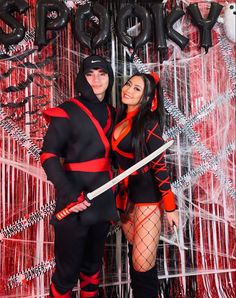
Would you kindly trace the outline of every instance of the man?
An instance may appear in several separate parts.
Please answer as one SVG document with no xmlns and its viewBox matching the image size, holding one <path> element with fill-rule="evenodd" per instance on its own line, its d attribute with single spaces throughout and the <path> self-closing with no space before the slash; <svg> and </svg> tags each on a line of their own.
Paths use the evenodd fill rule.
<svg viewBox="0 0 236 298">
<path fill-rule="evenodd" d="M 100 56 L 93 55 L 84 59 L 77 76 L 75 85 L 76 97 L 68 100 L 58 107 L 52 108 L 44 111 L 44 116 L 51 121 L 44 140 L 41 157 L 41 162 L 49 180 L 53 182 L 56 190 L 56 207 L 55 214 L 75 202 L 78 203 L 69 209 L 73 213 L 59 221 L 54 214 L 51 221 L 55 231 L 55 241 L 54 248 L 56 263 L 56 269 L 52 277 L 52 283 L 50 287 L 50 297 L 60 297 L 67 298 L 72 297 L 72 290 L 80 277 L 81 297 L 98 297 L 99 273 L 101 268 L 105 241 L 109 226 L 109 221 L 118 219 L 112 189 L 95 198 L 91 204 L 85 200 L 83 193 L 92 191 L 110 180 L 111 176 L 109 136 L 112 130 L 114 114 L 112 107 L 108 104 L 114 79 L 112 69 L 109 63 Z"/>
</svg>

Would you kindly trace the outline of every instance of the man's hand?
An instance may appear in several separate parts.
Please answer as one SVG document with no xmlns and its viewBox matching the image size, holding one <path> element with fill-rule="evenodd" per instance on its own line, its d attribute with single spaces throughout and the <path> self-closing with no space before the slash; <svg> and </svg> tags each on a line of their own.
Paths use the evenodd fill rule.
<svg viewBox="0 0 236 298">
<path fill-rule="evenodd" d="M 78 213 L 78 212 L 83 211 L 88 208 L 91 204 L 91 203 L 86 200 L 86 196 L 84 192 L 83 192 L 77 197 L 77 201 L 73 202 L 66 206 L 63 210 L 59 211 L 56 215 L 56 218 L 59 220 L 61 220 L 73 212 Z"/>
<path fill-rule="evenodd" d="M 69 212 L 75 212 L 77 213 L 86 209 L 92 204 L 87 201 L 85 199 L 83 202 L 79 203 L 78 203 L 72 207 L 70 209 L 69 207 Z"/>
</svg>

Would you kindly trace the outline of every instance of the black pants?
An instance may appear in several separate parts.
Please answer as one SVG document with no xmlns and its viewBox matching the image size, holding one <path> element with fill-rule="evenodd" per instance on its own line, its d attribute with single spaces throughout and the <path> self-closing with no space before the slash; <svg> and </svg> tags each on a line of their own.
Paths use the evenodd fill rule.
<svg viewBox="0 0 236 298">
<path fill-rule="evenodd" d="M 80 271 L 88 275 L 92 275 L 100 270 L 102 265 L 102 259 L 104 252 L 104 247 L 109 227 L 109 222 L 88 226 L 82 225 L 77 214 L 75 213 L 66 218 L 61 221 L 54 224 L 55 236 L 55 244 L 54 249 L 56 264 L 56 270 L 53 275 L 52 280 L 56 288 L 60 293 L 64 293 L 73 288 L 76 284 L 78 280 Z"/>
</svg>

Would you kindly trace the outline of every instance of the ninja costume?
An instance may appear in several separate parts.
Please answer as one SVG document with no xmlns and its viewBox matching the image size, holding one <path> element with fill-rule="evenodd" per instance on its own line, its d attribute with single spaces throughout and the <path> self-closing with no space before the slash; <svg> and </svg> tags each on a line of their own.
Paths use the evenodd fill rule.
<svg viewBox="0 0 236 298">
<path fill-rule="evenodd" d="M 132 174 L 120 183 L 117 198 L 117 206 L 121 211 L 125 211 L 129 208 L 127 204 L 129 201 L 136 205 L 143 206 L 164 204 L 164 209 L 167 211 L 174 211 L 176 207 L 169 180 L 169 176 L 165 165 L 164 154 L 163 152 L 162 154 L 158 156 L 148 165 L 144 166 L 143 170 Z M 157 270 L 157 266 L 155 265 L 147 271 L 138 271 L 134 269 L 133 262 L 133 245 L 129 244 L 129 250 L 128 254 L 130 267 L 131 287 L 135 298 L 158 298 L 159 286 Z M 126 121 L 129 123 L 115 140 L 114 134 L 113 132 L 112 141 L 112 148 L 115 153 L 120 172 L 124 171 L 135 163 L 134 149 L 132 147 L 132 133 L 133 119 L 139 110 L 135 110 L 135 111 L 127 113 L 125 118 L 115 126 L 117 127 Z M 158 121 L 150 121 L 150 123 L 146 124 L 145 135 L 146 150 L 145 155 L 151 154 L 154 151 L 163 145 L 163 139 L 162 139 Z M 143 223 L 144 219 L 142 219 L 138 226 Z M 124 218 L 126 218 L 126 213 L 122 213 Z M 148 221 L 148 217 L 145 217 L 145 221 Z M 148 247 L 144 248 L 148 250 Z"/>
<path fill-rule="evenodd" d="M 149 166 L 144 167 L 143 171 L 138 173 L 136 172 L 132 174 L 123 181 L 120 186 L 121 191 L 117 197 L 117 207 L 122 210 L 124 210 L 128 199 L 135 204 L 140 204 L 155 203 L 159 204 L 163 203 L 165 211 L 174 211 L 176 208 L 174 196 L 171 190 L 168 173 L 165 165 L 164 154 L 163 152 L 162 154 L 158 156 L 151 162 Z M 128 126 L 121 132 L 120 136 L 116 139 L 112 135 L 112 148 L 115 153 L 120 172 L 124 171 L 135 163 L 134 158 L 134 150 L 131 142 L 133 118 L 136 114 L 137 110 L 127 113 L 125 118 L 115 126 L 117 127 L 123 123 L 123 122 L 128 120 Z M 147 150 L 146 155 L 150 154 L 164 144 L 164 142 L 161 136 L 160 129 L 157 121 L 153 121 L 147 125 L 145 133 L 146 146 Z"/>
<path fill-rule="evenodd" d="M 77 97 L 70 99 L 59 106 L 44 111 L 44 115 L 50 122 L 44 141 L 41 156 L 41 162 L 49 180 L 54 184 L 56 192 L 56 208 L 55 213 L 62 210 L 71 203 L 76 201 L 81 192 L 89 192 L 109 181 L 112 177 L 111 168 L 109 139 L 113 126 L 114 110 L 109 103 L 114 78 L 110 64 L 101 57 L 93 55 L 83 61 L 76 79 L 75 88 Z M 96 297 L 103 253 L 110 220 L 117 220 L 114 195 L 112 189 L 110 189 L 93 200 L 92 205 L 84 211 L 77 213 L 72 213 L 60 222 L 54 215 L 51 221 L 55 231 L 55 249 L 56 269 L 52 277 L 51 294 L 55 297 L 65 297 L 61 294 L 71 297 L 71 291 L 80 277 L 81 297 Z M 109 84 L 103 102 L 99 101 L 85 77 L 86 71 L 102 68 L 109 75 Z"/>
</svg>

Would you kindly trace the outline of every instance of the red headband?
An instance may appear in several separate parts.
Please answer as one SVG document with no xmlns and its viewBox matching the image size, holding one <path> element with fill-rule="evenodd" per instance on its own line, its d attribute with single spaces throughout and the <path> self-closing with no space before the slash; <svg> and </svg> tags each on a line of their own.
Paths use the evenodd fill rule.
<svg viewBox="0 0 236 298">
<path fill-rule="evenodd" d="M 158 106 L 157 94 L 157 90 L 155 90 L 155 92 L 154 97 L 152 101 L 151 110 L 152 112 L 156 110 Z M 149 74 L 154 78 L 156 85 L 157 85 L 160 79 L 157 73 L 153 72 Z"/>
<path fill-rule="evenodd" d="M 150 74 L 154 79 L 156 83 L 157 85 L 160 79 L 157 73 L 153 72 L 150 73 Z"/>
</svg>

